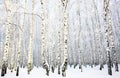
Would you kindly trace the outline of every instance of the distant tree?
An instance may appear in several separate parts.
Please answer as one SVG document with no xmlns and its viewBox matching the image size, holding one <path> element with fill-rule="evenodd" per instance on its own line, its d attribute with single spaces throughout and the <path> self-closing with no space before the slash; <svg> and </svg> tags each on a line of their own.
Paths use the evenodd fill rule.
<svg viewBox="0 0 120 78">
<path fill-rule="evenodd" d="M 95 22 L 95 29 L 96 33 L 95 31 L 97 42 L 96 40 L 97 43 L 96 44 L 98 45 L 97 49 L 98 47 L 99 60 L 100 66 L 100 70 L 102 70 L 103 66 L 103 61 L 102 63 L 103 58 L 102 53 L 102 46 L 101 33 L 101 29 L 99 16 L 97 7 L 95 1 L 96 0 L 93 0 L 94 12 L 96 24 Z"/>
</svg>

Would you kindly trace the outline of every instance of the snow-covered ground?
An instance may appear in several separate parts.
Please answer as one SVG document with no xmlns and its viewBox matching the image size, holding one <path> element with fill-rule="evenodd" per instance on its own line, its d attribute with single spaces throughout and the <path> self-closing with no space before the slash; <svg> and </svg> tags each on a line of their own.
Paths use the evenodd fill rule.
<svg viewBox="0 0 120 78">
<path fill-rule="evenodd" d="M 99 66 L 94 67 L 92 68 L 88 66 L 86 67 L 88 68 L 83 67 L 83 72 L 81 72 L 81 71 L 77 66 L 75 70 L 73 67 L 71 69 L 68 65 L 67 74 L 65 78 L 120 78 L 120 72 L 115 72 L 113 68 L 113 75 L 111 76 L 108 75 L 107 71 L 107 67 L 106 65 L 102 71 L 99 70 Z M 57 74 L 57 70 L 56 68 L 55 73 L 50 72 L 50 76 L 46 76 L 46 74 L 44 73 L 46 73 L 44 69 L 42 68 L 37 68 L 35 67 L 31 72 L 31 73 L 29 76 L 27 73 L 27 69 L 26 68 L 24 69 L 20 69 L 20 75 L 17 77 L 15 76 L 16 72 L 11 73 L 9 70 L 5 77 L 2 78 L 63 78 L 62 76 Z M 3 77 L 0 77 L 1 78 Z"/>
</svg>

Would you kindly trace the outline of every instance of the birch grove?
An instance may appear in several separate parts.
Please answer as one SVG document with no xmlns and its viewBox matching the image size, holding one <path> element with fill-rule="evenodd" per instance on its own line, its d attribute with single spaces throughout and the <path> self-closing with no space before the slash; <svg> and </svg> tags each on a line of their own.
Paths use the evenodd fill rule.
<svg viewBox="0 0 120 78">
<path fill-rule="evenodd" d="M 27 68 L 28 75 L 36 66 L 37 68 L 41 67 L 45 69 L 47 77 L 52 71 L 53 73 L 57 70 L 58 74 L 64 77 L 68 76 L 67 75 L 67 70 L 69 66 L 75 69 L 79 68 L 84 73 L 84 67 L 90 66 L 92 68 L 96 66 L 100 66 L 99 70 L 103 70 L 106 64 L 108 68 L 108 75 L 112 75 L 114 70 L 112 70 L 114 67 L 116 72 L 119 72 L 120 56 L 120 51 L 119 53 L 120 47 L 120 30 L 119 32 L 120 26 L 120 11 L 119 7 L 120 1 L 118 0 L 0 0 L 0 56 L 0 63 L 1 77 L 5 76 L 9 70 L 12 72 L 16 71 L 16 76 L 19 76 L 22 68 Z"/>
</svg>

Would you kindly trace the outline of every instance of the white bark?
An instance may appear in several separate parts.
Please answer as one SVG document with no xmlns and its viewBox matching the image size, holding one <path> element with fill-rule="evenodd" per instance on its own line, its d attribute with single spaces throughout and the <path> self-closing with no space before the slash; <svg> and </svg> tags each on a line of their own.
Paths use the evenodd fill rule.
<svg viewBox="0 0 120 78">
<path fill-rule="evenodd" d="M 83 60 L 82 56 L 83 58 L 82 52 L 80 46 L 81 48 L 80 43 L 81 37 L 80 39 L 81 35 L 81 24 L 80 20 L 81 22 L 80 18 L 81 18 L 79 14 L 79 23 L 80 21 L 79 26 L 78 39 L 78 49 L 79 53 L 78 51 L 79 55 L 79 68 L 81 68 L 81 73 L 82 71 L 82 58 Z"/>
<path fill-rule="evenodd" d="M 61 30 L 58 30 L 58 74 L 60 74 L 60 70 L 61 62 L 61 37 L 60 35 L 61 33 L 60 34 Z M 58 11 L 59 15 L 58 13 L 59 17 L 59 24 L 58 24 L 60 29 L 61 25 L 61 23 L 60 10 L 61 0 L 58 0 Z"/>
<path fill-rule="evenodd" d="M 23 38 L 24 39 L 23 42 L 24 49 L 23 52 L 23 67 L 27 66 L 26 65 L 27 54 L 26 51 L 26 40 L 27 39 Z M 24 22 L 23 23 L 23 29 L 24 37 L 26 36 L 25 33 L 25 20 L 26 14 L 25 16 L 26 12 L 26 8 L 27 0 L 25 0 L 24 5 L 24 14 L 23 18 Z"/>
<path fill-rule="evenodd" d="M 97 46 L 98 45 L 97 49 L 98 47 L 98 52 L 100 57 L 99 58 L 99 62 L 101 66 L 103 64 L 102 60 L 103 62 L 102 51 L 102 46 L 101 33 L 100 20 L 99 19 L 97 7 L 95 3 L 95 0 L 93 0 L 94 9 L 95 21 L 96 19 L 95 27 L 95 31 L 96 29 L 95 33 L 96 35 L 95 36 L 97 41 L 96 42 Z"/>
<path fill-rule="evenodd" d="M 104 24 L 105 32 L 105 38 L 107 46 L 106 45 L 107 57 L 108 70 L 108 74 L 111 75 L 112 75 L 112 70 L 111 66 L 112 66 L 111 54 L 110 45 L 110 41 L 109 32 L 111 32 L 109 29 L 110 25 L 109 18 L 110 20 L 109 15 L 109 1 L 111 0 L 104 0 L 104 9 L 105 13 L 104 16 L 105 26 Z"/>
<path fill-rule="evenodd" d="M 106 14 L 108 26 L 108 32 L 110 43 L 110 50 L 112 54 L 113 52 L 113 59 L 111 56 L 112 59 L 112 61 L 115 65 L 115 69 L 116 67 L 115 71 L 119 70 L 118 69 L 117 66 L 118 68 L 118 64 L 117 60 L 118 62 L 117 58 L 115 46 L 115 44 L 114 39 L 115 41 L 114 36 L 112 25 L 111 13 L 109 3 L 110 0 L 107 1 L 109 2 L 105 5 L 108 5 L 106 6 L 107 10 L 106 11 L 107 13 Z"/>
<path fill-rule="evenodd" d="M 12 15 L 11 10 L 11 6 L 9 0 L 4 0 L 4 1 L 6 8 L 7 12 L 7 16 L 6 29 L 6 41 L 5 39 L 6 43 L 5 41 L 4 55 L 3 59 L 5 64 L 7 64 L 8 58 L 8 53 L 10 41 L 10 29 L 11 23 L 10 25 L 11 21 L 11 13 Z"/>
<path fill-rule="evenodd" d="M 30 39 L 29 46 L 28 59 L 28 75 L 33 68 L 33 45 L 34 31 L 34 14 L 33 16 L 34 10 L 34 0 L 32 0 L 32 14 L 30 22 Z"/>
<path fill-rule="evenodd" d="M 20 23 L 19 36 L 19 40 L 17 53 L 17 67 L 21 66 L 20 65 L 20 61 L 21 53 L 22 50 L 21 49 L 22 40 L 23 34 L 23 30 L 22 32 L 23 28 L 23 16 L 21 14 L 20 19 Z"/>
<path fill-rule="evenodd" d="M 90 57 L 89 58 L 90 64 L 92 67 L 92 62 L 93 60 L 92 55 L 93 49 L 92 48 L 92 44 L 91 37 L 92 39 L 90 28 L 88 21 L 88 8 L 86 4 L 88 2 L 85 1 L 84 5 L 85 3 L 86 15 L 87 17 L 85 19 L 86 24 L 85 24 L 87 28 L 88 35 L 89 39 L 88 38 L 89 44 L 88 43 L 89 47 L 90 47 L 88 51 L 90 52 L 88 53 Z"/>
<path fill-rule="evenodd" d="M 10 51 L 11 55 L 10 53 L 10 60 L 11 58 L 10 63 L 10 67 L 11 73 L 13 71 L 15 63 L 15 58 L 14 60 L 15 56 L 15 33 L 16 35 L 15 31 L 15 27 L 14 26 L 10 28 L 13 30 L 11 30 L 11 34 L 10 32 L 12 39 L 11 37 L 10 44 L 10 48 L 11 46 Z"/>
<path fill-rule="evenodd" d="M 61 51 L 60 53 L 61 50 L 60 45 L 61 47 L 60 38 L 60 32 L 58 32 L 58 74 L 60 74 L 60 70 L 61 60 Z"/>
<path fill-rule="evenodd" d="M 44 0 L 41 0 L 41 21 L 42 19 L 41 23 L 42 27 L 41 25 L 41 32 L 42 42 L 42 46 L 41 51 L 42 49 L 41 53 L 42 51 L 42 60 L 43 66 L 46 70 L 46 74 L 49 75 L 49 66 L 46 59 L 46 50 L 45 37 L 45 12 L 44 8 L 45 2 Z"/>
<path fill-rule="evenodd" d="M 64 15 L 63 13 L 64 16 L 63 21 L 64 25 L 63 23 L 64 27 L 64 59 L 63 64 L 62 67 L 63 65 L 62 70 L 62 76 L 66 76 L 67 62 L 68 59 L 67 59 L 68 45 L 68 20 L 67 9 L 66 11 L 68 0 L 62 0 L 63 10 Z"/>
</svg>

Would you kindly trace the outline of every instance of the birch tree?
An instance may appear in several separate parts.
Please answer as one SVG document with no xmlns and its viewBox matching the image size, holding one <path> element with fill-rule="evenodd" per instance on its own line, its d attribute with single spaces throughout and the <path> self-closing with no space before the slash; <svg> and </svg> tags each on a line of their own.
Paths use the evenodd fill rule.
<svg viewBox="0 0 120 78">
<path fill-rule="evenodd" d="M 60 50 L 61 52 L 60 48 L 61 50 L 60 45 L 61 45 L 60 42 L 60 32 L 58 32 L 58 74 L 60 74 L 60 70 L 61 60 L 61 53 Z"/>
<path fill-rule="evenodd" d="M 41 27 L 42 25 L 41 29 L 42 43 L 42 52 L 41 50 L 42 54 L 42 58 L 43 68 L 47 69 L 46 70 L 46 74 L 49 75 L 49 66 L 45 57 L 46 55 L 45 54 L 46 50 L 45 45 L 46 47 L 45 42 L 45 9 L 44 11 L 45 1 L 43 0 L 41 0 Z"/>
<path fill-rule="evenodd" d="M 109 23 L 108 21 L 109 25 L 109 33 L 111 44 L 110 43 L 111 50 L 113 54 L 113 56 L 112 60 L 115 66 L 115 71 L 119 72 L 117 71 L 119 71 L 118 64 L 118 59 L 115 45 L 115 36 L 113 35 L 115 35 L 113 31 L 112 21 L 113 21 L 111 17 L 111 11 L 109 6 L 108 9 L 109 10 L 108 13 L 108 19 Z M 119 15 L 118 16 L 119 18 Z"/>
<path fill-rule="evenodd" d="M 22 61 L 23 61 L 22 65 L 23 63 L 23 69 L 26 65 L 24 64 L 26 64 L 26 60 L 27 56 L 26 51 L 26 42 L 25 38 L 22 39 L 24 39 L 23 42 L 23 50 L 24 48 L 23 53 L 23 57 L 22 55 L 23 59 Z M 23 27 L 22 32 L 23 34 L 24 33 L 23 35 L 22 33 L 23 36 L 24 37 L 25 37 L 25 29 L 26 27 L 25 28 L 25 23 L 26 11 L 26 6 L 27 0 L 24 0 L 24 14 L 23 18 L 24 22 L 23 20 Z"/>
<path fill-rule="evenodd" d="M 80 39 L 81 35 L 81 23 L 80 12 L 79 12 L 78 16 L 79 14 L 79 23 L 80 21 L 79 26 L 78 39 L 78 45 L 79 57 L 79 67 L 81 70 L 82 73 L 82 56 L 83 58 L 82 52 L 80 47 L 80 43 L 81 37 Z"/>
<path fill-rule="evenodd" d="M 68 17 L 66 7 L 67 9 L 68 0 L 62 0 L 63 11 L 64 15 L 63 24 L 64 22 L 64 59 L 62 67 L 62 76 L 65 77 L 66 76 L 67 62 L 68 59 L 67 59 L 68 45 Z"/>
<path fill-rule="evenodd" d="M 30 72 L 33 68 L 33 45 L 34 31 L 34 14 L 33 16 L 34 10 L 34 0 L 32 0 L 32 13 L 30 23 L 30 39 L 29 46 L 28 59 L 28 74 L 30 74 Z"/>
<path fill-rule="evenodd" d="M 112 54 L 113 52 L 113 60 L 111 57 L 111 62 L 112 60 L 111 65 L 113 61 L 114 65 L 115 63 L 115 71 L 118 71 L 118 65 L 116 52 L 115 47 L 114 41 L 114 37 L 112 25 L 111 14 L 110 7 L 109 6 L 110 0 L 106 0 L 108 1 L 104 1 L 104 5 L 105 15 L 105 19 L 104 19 L 106 24 L 108 28 L 109 44 L 109 47 L 111 48 L 109 48 L 111 52 L 109 53 Z M 108 68 L 110 71 L 110 66 L 108 65 L 109 66 Z M 113 74 L 109 72 L 110 76 L 111 75 Z M 110 56 L 112 57 L 111 54 Z"/>
<path fill-rule="evenodd" d="M 23 33 L 22 29 L 23 31 L 23 23 L 24 25 L 23 20 L 24 20 L 23 15 L 20 15 L 20 22 L 19 20 L 20 24 L 19 36 L 19 40 L 17 53 L 17 69 L 16 76 L 20 75 L 19 74 L 20 61 L 20 58 L 22 54 L 21 55 L 22 51 L 21 49 L 22 45 L 21 47 L 22 43 Z"/>
<path fill-rule="evenodd" d="M 93 67 L 92 63 L 93 65 L 92 60 L 93 60 L 92 55 L 93 50 L 92 47 L 92 43 L 91 38 L 92 38 L 91 34 L 90 27 L 88 19 L 89 19 L 88 16 L 88 8 L 86 3 L 87 3 L 85 0 L 85 6 L 86 12 L 86 16 L 85 20 L 86 24 L 85 24 L 87 28 L 88 35 L 89 39 L 88 37 L 89 44 L 88 44 L 90 48 L 89 49 L 90 53 L 87 54 L 90 54 L 90 66 Z"/>
<path fill-rule="evenodd" d="M 15 33 L 16 35 L 15 31 L 15 27 L 13 26 L 11 27 L 13 30 L 12 29 L 10 35 L 11 33 L 10 43 L 11 41 L 10 45 L 11 49 L 10 47 L 10 54 L 11 52 L 10 56 L 11 54 L 10 59 L 10 69 L 12 73 L 14 68 L 15 62 L 14 64 L 15 60 Z"/>
<path fill-rule="evenodd" d="M 60 70 L 61 62 L 61 36 L 60 33 L 61 35 L 60 31 L 62 30 L 58 30 L 58 74 L 60 74 Z M 60 11 L 61 6 L 60 8 L 61 2 L 61 0 L 58 0 L 58 7 L 59 19 L 58 18 L 59 22 L 59 25 L 58 23 L 60 29 L 61 26 L 61 22 Z"/>
<path fill-rule="evenodd" d="M 109 31 L 110 22 L 109 21 L 110 17 L 109 19 L 109 1 L 111 0 L 104 0 L 104 12 L 105 10 L 104 16 L 105 26 L 104 24 L 105 32 L 106 45 L 107 43 L 106 47 L 107 55 L 107 59 L 108 71 L 109 76 L 110 75 L 112 75 L 112 64 L 111 55 L 110 44 Z"/>
<path fill-rule="evenodd" d="M 96 23 L 95 24 L 95 28 L 96 34 L 95 32 L 96 36 L 95 34 L 96 40 L 97 38 L 96 44 L 98 44 L 98 48 L 97 46 L 98 50 L 98 52 L 100 57 L 99 58 L 100 62 L 99 60 L 100 64 L 100 69 L 101 71 L 103 67 L 102 58 L 103 60 L 102 53 L 102 46 L 101 33 L 100 21 L 99 18 L 98 11 L 97 7 L 95 3 L 95 0 L 93 0 L 94 12 Z"/>
<path fill-rule="evenodd" d="M 4 3 L 6 7 L 7 15 L 7 20 L 5 26 L 6 24 L 6 38 L 5 42 L 6 40 L 4 50 L 3 62 L 2 67 L 1 76 L 4 76 L 7 72 L 8 58 L 8 54 L 10 41 L 10 31 L 11 23 L 10 25 L 11 21 L 11 17 L 12 19 L 11 14 L 12 14 L 11 11 L 11 5 L 9 0 L 4 0 Z"/>
<path fill-rule="evenodd" d="M 56 57 L 55 52 L 55 42 L 53 42 L 52 53 L 52 59 L 51 57 L 52 61 L 51 60 L 52 64 L 52 71 L 54 74 L 55 66 L 55 55 Z"/>
</svg>

